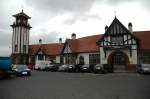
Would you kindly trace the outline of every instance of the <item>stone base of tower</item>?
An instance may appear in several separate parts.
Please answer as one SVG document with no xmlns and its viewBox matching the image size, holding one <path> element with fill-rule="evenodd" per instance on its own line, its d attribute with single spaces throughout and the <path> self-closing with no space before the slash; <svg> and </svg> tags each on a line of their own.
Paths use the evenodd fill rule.
<svg viewBox="0 0 150 99">
<path fill-rule="evenodd" d="M 26 54 L 13 54 L 11 55 L 12 61 L 12 63 L 15 64 L 28 64 L 28 55 Z"/>
</svg>

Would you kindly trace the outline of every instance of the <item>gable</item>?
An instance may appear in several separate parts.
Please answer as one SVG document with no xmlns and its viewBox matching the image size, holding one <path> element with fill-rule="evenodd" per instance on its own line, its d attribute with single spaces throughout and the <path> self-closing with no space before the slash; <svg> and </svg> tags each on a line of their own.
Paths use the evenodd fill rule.
<svg viewBox="0 0 150 99">
<path fill-rule="evenodd" d="M 63 53 L 65 54 L 68 53 L 72 53 L 72 51 L 68 43 L 66 43 L 64 47 Z"/>
<path fill-rule="evenodd" d="M 40 49 L 37 54 L 42 55 L 44 54 L 42 50 Z"/>
<path fill-rule="evenodd" d="M 44 53 L 43 49 L 39 48 L 36 54 L 37 55 L 44 55 L 46 53 Z"/>
<path fill-rule="evenodd" d="M 116 35 L 118 36 L 124 34 L 131 34 L 127 28 L 115 17 L 115 18 L 112 23 L 109 27 L 105 33 L 105 35 L 117 36 Z"/>
<path fill-rule="evenodd" d="M 115 16 L 115 18 L 109 27 L 106 31 L 102 39 L 98 41 L 98 45 L 103 46 L 116 46 L 131 45 L 137 45 L 138 39 L 124 26 Z"/>
</svg>

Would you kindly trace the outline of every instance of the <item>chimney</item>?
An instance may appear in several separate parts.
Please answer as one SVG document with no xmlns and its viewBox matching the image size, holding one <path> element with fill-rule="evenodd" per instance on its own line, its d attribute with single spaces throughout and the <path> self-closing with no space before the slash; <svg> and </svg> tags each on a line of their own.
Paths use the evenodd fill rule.
<svg viewBox="0 0 150 99">
<path fill-rule="evenodd" d="M 62 38 L 59 38 L 59 44 L 62 44 Z"/>
<path fill-rule="evenodd" d="M 128 30 L 132 33 L 133 32 L 132 23 L 130 21 L 128 25 Z"/>
<path fill-rule="evenodd" d="M 74 33 L 72 33 L 71 37 L 73 40 L 76 39 L 76 34 Z"/>
<path fill-rule="evenodd" d="M 105 29 L 105 33 L 107 31 L 108 27 L 106 24 Z"/>
<path fill-rule="evenodd" d="M 42 39 L 39 39 L 39 44 L 42 44 Z"/>
</svg>

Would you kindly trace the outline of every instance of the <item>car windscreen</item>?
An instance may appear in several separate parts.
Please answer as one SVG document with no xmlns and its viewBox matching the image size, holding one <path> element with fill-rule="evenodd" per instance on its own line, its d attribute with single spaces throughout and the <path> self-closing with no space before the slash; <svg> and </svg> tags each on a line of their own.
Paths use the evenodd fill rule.
<svg viewBox="0 0 150 99">
<path fill-rule="evenodd" d="M 22 69 L 26 69 L 28 68 L 24 65 L 20 65 L 16 66 L 16 68 L 22 70 Z"/>
<path fill-rule="evenodd" d="M 142 68 L 150 68 L 150 64 L 142 64 L 142 66 L 141 64 Z"/>
<path fill-rule="evenodd" d="M 84 65 L 81 67 L 89 67 L 89 65 Z"/>
</svg>

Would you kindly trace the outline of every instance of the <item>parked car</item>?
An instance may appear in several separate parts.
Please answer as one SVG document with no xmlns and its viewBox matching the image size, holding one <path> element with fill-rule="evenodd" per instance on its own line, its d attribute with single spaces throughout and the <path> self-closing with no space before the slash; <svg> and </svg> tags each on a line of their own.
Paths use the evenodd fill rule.
<svg viewBox="0 0 150 99">
<path fill-rule="evenodd" d="M 31 74 L 31 70 L 26 66 L 28 65 L 15 65 L 14 64 L 13 69 L 15 72 L 17 76 L 26 76 L 24 75 L 30 76 Z"/>
<path fill-rule="evenodd" d="M 72 64 L 70 65 L 68 65 L 67 71 L 70 72 L 75 72 L 76 70 L 76 66 Z"/>
<path fill-rule="evenodd" d="M 137 68 L 137 72 L 142 74 L 145 73 L 150 73 L 150 64 L 140 64 L 142 65 L 138 65 Z"/>
<path fill-rule="evenodd" d="M 68 67 L 68 65 L 66 64 L 59 66 L 58 71 L 63 72 L 67 71 Z"/>
<path fill-rule="evenodd" d="M 85 64 L 81 66 L 81 71 L 84 72 L 90 72 L 90 65 L 89 64 Z"/>
<path fill-rule="evenodd" d="M 49 64 L 47 65 L 42 69 L 40 70 L 45 71 L 51 71 L 51 67 L 55 66 L 53 64 Z"/>
<path fill-rule="evenodd" d="M 94 66 L 94 73 L 105 73 L 103 65 L 99 64 L 98 64 Z"/>
<path fill-rule="evenodd" d="M 51 62 L 52 61 L 39 60 L 37 62 L 36 60 L 35 68 L 33 69 L 38 70 L 45 70 L 45 68 L 49 67 Z"/>
<path fill-rule="evenodd" d="M 49 70 L 53 72 L 54 71 L 58 71 L 60 65 L 61 66 L 60 64 L 59 64 L 52 64 L 51 66 L 50 64 Z"/>
</svg>

